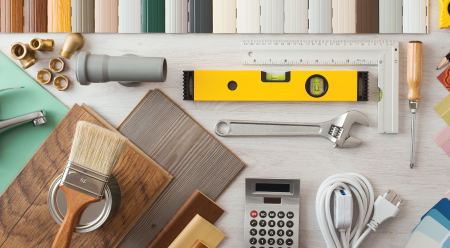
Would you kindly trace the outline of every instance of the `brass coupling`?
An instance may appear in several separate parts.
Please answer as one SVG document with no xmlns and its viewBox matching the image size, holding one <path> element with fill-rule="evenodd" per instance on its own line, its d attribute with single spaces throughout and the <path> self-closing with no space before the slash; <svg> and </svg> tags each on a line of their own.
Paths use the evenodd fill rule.
<svg viewBox="0 0 450 248">
<path fill-rule="evenodd" d="M 39 60 L 35 57 L 35 53 L 34 50 L 32 50 L 28 44 L 24 44 L 19 42 L 13 43 L 10 49 L 10 54 L 12 58 L 20 61 L 24 69 L 25 69 L 29 68 L 35 64 Z"/>
<path fill-rule="evenodd" d="M 50 82 L 52 78 L 52 74 L 46 69 L 42 69 L 37 72 L 37 81 L 41 84 L 46 84 Z M 49 77 L 46 79 L 44 79 L 44 75 L 46 75 Z"/>
<path fill-rule="evenodd" d="M 29 44 L 31 48 L 32 49 L 36 51 L 53 51 L 55 46 L 54 40 L 52 39 L 46 39 L 48 40 L 37 38 L 33 38 L 30 42 Z"/>
<path fill-rule="evenodd" d="M 83 36 L 81 34 L 77 33 L 69 33 L 66 37 L 62 47 L 61 50 L 60 55 L 68 59 L 70 59 L 75 52 L 80 49 L 84 46 L 85 40 Z"/>
<path fill-rule="evenodd" d="M 53 81 L 53 85 L 57 90 L 62 91 L 68 88 L 69 84 L 69 82 L 68 78 L 63 75 L 58 75 L 60 76 L 56 76 Z M 63 80 L 65 81 L 65 85 L 63 86 L 61 86 L 61 81 Z"/>
<path fill-rule="evenodd" d="M 58 73 L 62 71 L 63 71 L 65 65 L 62 59 L 58 57 L 54 57 L 56 58 L 51 59 L 49 63 L 49 67 L 52 72 L 54 73 Z M 57 63 L 60 63 L 60 67 L 58 69 L 57 67 Z"/>
</svg>

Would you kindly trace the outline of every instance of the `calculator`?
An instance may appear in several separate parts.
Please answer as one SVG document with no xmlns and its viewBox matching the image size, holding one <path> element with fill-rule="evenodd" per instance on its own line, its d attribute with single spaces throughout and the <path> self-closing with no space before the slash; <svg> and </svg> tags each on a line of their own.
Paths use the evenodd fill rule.
<svg viewBox="0 0 450 248">
<path fill-rule="evenodd" d="M 299 245 L 299 222 L 300 200 L 300 179 L 266 179 L 246 178 L 246 196 L 244 232 L 244 248 L 297 248 Z"/>
</svg>

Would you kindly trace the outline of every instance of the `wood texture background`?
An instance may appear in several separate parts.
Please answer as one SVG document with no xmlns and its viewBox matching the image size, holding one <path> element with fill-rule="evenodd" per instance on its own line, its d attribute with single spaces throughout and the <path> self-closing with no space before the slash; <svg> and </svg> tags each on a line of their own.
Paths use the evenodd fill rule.
<svg viewBox="0 0 450 248">
<path fill-rule="evenodd" d="M 181 206 L 173 216 L 150 243 L 146 248 L 167 248 L 176 238 L 196 215 L 198 214 L 212 224 L 214 224 L 224 212 L 218 205 L 199 191 L 195 190 L 185 203 Z"/>
<path fill-rule="evenodd" d="M 48 14 L 48 32 L 71 32 L 71 0 L 48 0 L 48 10 L 47 8 Z"/>
<path fill-rule="evenodd" d="M 118 0 L 95 0 L 95 33 L 118 33 Z"/>
<path fill-rule="evenodd" d="M 71 12 L 72 19 L 71 17 L 72 23 L 72 32 L 81 33 L 94 33 L 95 29 L 95 23 L 94 19 L 95 15 L 95 0 L 71 0 L 72 4 L 71 5 L 72 14 Z"/>
<path fill-rule="evenodd" d="M 197 240 L 191 248 L 211 248 L 209 247 L 205 244 L 205 243 L 200 240 Z"/>
<path fill-rule="evenodd" d="M 439 7 L 437 1 L 430 1 L 430 34 L 356 34 L 352 35 L 276 34 L 139 34 L 135 35 L 109 34 L 85 34 L 86 44 L 83 49 L 92 53 L 119 56 L 129 53 L 152 57 L 166 57 L 168 62 L 168 77 L 165 83 L 145 83 L 133 88 L 124 87 L 114 82 L 82 86 L 77 83 L 74 71 L 77 54 L 70 60 L 65 60 L 66 66 L 64 73 L 72 81 L 70 86 L 65 92 L 59 92 L 51 84 L 42 86 L 69 107 L 78 102 L 85 102 L 116 128 L 139 102 L 149 89 L 159 88 L 210 133 L 214 134 L 214 124 L 221 119 L 296 122 L 317 122 L 329 120 L 349 110 L 358 110 L 366 115 L 371 127 L 356 125 L 350 130 L 350 135 L 363 140 L 362 146 L 350 149 L 334 149 L 330 140 L 316 137 L 215 137 L 248 165 L 215 201 L 227 212 L 214 224 L 227 236 L 221 243 L 220 248 L 242 247 L 244 240 L 244 223 L 245 189 L 244 179 L 248 177 L 265 178 L 301 178 L 300 248 L 319 248 L 326 247 L 315 215 L 315 197 L 320 184 L 328 177 L 337 173 L 354 172 L 364 175 L 373 185 L 376 196 L 390 188 L 404 198 L 399 215 L 393 220 L 389 220 L 368 236 L 359 248 L 404 248 L 413 228 L 418 224 L 421 216 L 450 189 L 450 159 L 432 139 L 447 123 L 432 109 L 449 93 L 436 78 L 446 67 L 437 72 L 436 68 L 440 61 L 450 50 L 447 41 L 450 34 L 450 29 L 438 29 Z M 298 102 L 195 102 L 182 100 L 182 70 L 262 70 L 273 72 L 292 70 L 369 70 L 369 101 L 352 103 Z M 351 66 L 242 66 L 241 44 L 243 40 L 395 40 L 400 41 L 399 134 L 377 134 L 377 77 L 377 67 Z M 416 164 L 413 170 L 409 169 L 411 116 L 407 100 L 406 59 L 407 42 L 417 40 L 424 42 L 424 71 L 421 91 L 422 97 L 417 115 L 416 138 Z M 58 56 L 66 34 L 38 34 L 41 39 L 55 39 L 55 52 L 39 53 L 39 63 L 25 71 L 34 78 L 37 71 L 48 66 L 49 59 Z M 18 41 L 29 41 L 35 34 L 4 35 L 0 34 L 0 50 L 8 56 L 11 44 Z M 13 62 L 20 66 L 20 61 Z"/>
<path fill-rule="evenodd" d="M 0 4 L 1 12 L 1 21 L 0 25 L 1 25 L 0 29 L 1 33 L 23 33 L 23 24 L 24 26 L 23 17 L 23 11 L 24 9 L 23 0 L 1 0 L 1 6 Z"/>
<path fill-rule="evenodd" d="M 357 19 L 356 28 L 356 33 L 379 33 L 379 0 L 356 0 L 356 21 Z"/>
<path fill-rule="evenodd" d="M 0 222 L 0 247 L 50 247 L 59 228 L 58 224 L 52 219 L 47 206 L 47 194 L 50 186 L 55 178 L 62 173 L 69 155 L 77 121 L 84 120 L 106 127 L 103 120 L 89 113 L 96 114 L 86 106 L 74 106 L 55 129 L 10 185 L 0 197 Z M 119 211 L 115 217 L 107 222 L 98 230 L 85 234 L 74 234 L 71 247 L 114 247 L 114 241 L 120 241 L 150 204 L 168 183 L 170 177 L 156 164 L 147 157 L 140 155 L 133 146 L 128 145 L 125 149 L 113 173 L 121 185 L 122 193 L 122 203 Z M 109 125 L 110 130 L 115 130 Z"/>
<path fill-rule="evenodd" d="M 30 33 L 47 32 L 47 16 L 48 18 L 47 7 L 48 7 L 47 0 L 24 0 L 24 33 Z"/>
</svg>

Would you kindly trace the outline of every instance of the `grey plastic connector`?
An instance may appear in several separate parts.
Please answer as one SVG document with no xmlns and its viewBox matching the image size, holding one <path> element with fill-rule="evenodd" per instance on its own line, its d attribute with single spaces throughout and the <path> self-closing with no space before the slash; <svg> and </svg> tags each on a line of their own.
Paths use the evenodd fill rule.
<svg viewBox="0 0 450 248">
<path fill-rule="evenodd" d="M 129 82 L 165 82 L 167 75 L 167 63 L 165 58 L 159 57 L 146 57 L 130 56 L 130 54 L 122 56 L 95 55 L 82 50 L 78 55 L 75 69 L 78 82 L 82 85 L 90 85 L 90 83 L 94 83 L 114 81 L 120 82 L 123 84 Z"/>
</svg>

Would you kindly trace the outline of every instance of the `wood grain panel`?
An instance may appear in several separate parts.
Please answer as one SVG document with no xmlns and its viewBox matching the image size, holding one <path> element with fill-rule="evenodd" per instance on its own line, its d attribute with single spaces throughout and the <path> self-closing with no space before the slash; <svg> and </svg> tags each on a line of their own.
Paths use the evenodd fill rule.
<svg viewBox="0 0 450 248">
<path fill-rule="evenodd" d="M 193 246 L 199 239 L 208 247 L 214 248 L 218 246 L 220 242 L 224 239 L 225 235 L 218 229 L 206 220 L 199 215 L 196 215 L 190 222 L 183 230 L 180 234 L 172 243 L 168 248 L 189 248 Z"/>
<path fill-rule="evenodd" d="M 142 33 L 165 33 L 165 0 L 142 0 Z"/>
<path fill-rule="evenodd" d="M 357 18 L 356 27 L 356 33 L 379 33 L 379 0 L 356 0 L 356 14 Z"/>
<path fill-rule="evenodd" d="M 48 0 L 48 32 L 71 32 L 71 0 Z"/>
<path fill-rule="evenodd" d="M 50 247 L 55 237 L 59 227 L 50 215 L 47 205 L 47 195 L 50 185 L 57 176 L 62 173 L 70 152 L 77 121 L 83 120 L 114 130 L 96 115 L 86 106 L 81 107 L 76 104 L 62 120 L 14 180 L 0 197 L 0 247 Z M 118 214 L 97 230 L 86 234 L 74 234 L 71 247 L 111 247 L 116 239 L 121 239 L 137 220 L 142 213 L 163 189 L 171 178 L 159 166 L 147 157 L 141 156 L 139 151 L 132 145 L 128 145 L 119 160 L 118 164 L 113 172 L 122 187 L 122 203 Z"/>
<path fill-rule="evenodd" d="M 139 247 L 146 246 L 157 234 L 195 190 L 197 189 L 214 201 L 218 196 L 240 171 L 245 165 L 234 155 L 176 105 L 159 90 L 151 90 L 117 129 L 171 174 L 174 178 L 170 184 L 147 211 L 118 247 Z"/>
<path fill-rule="evenodd" d="M 95 0 L 95 33 L 118 33 L 118 0 Z"/>
<path fill-rule="evenodd" d="M 214 224 L 217 220 L 224 212 L 224 210 L 214 202 L 199 191 L 195 190 L 194 192 L 188 199 L 173 216 L 150 243 L 146 248 L 165 248 L 169 246 L 183 230 L 196 215 L 198 214 L 211 223 Z"/>
<path fill-rule="evenodd" d="M 205 244 L 205 243 L 200 240 L 197 240 L 191 248 L 211 248 Z"/>
<path fill-rule="evenodd" d="M 95 15 L 94 12 L 95 0 L 71 0 L 72 4 L 71 10 L 72 10 L 71 16 L 72 24 L 72 32 L 81 33 L 94 33 L 94 27 L 95 29 L 94 20 Z"/>
<path fill-rule="evenodd" d="M 23 28 L 24 24 L 23 19 L 23 11 L 24 9 L 23 0 L 1 0 L 2 4 L 1 5 L 1 13 L 2 17 L 1 22 L 1 33 L 23 33 Z"/>
<path fill-rule="evenodd" d="M 24 0 L 24 33 L 28 33 L 47 32 L 47 16 L 48 18 L 47 9 L 47 4 L 48 6 L 47 0 Z"/>
</svg>

